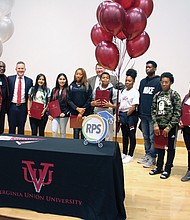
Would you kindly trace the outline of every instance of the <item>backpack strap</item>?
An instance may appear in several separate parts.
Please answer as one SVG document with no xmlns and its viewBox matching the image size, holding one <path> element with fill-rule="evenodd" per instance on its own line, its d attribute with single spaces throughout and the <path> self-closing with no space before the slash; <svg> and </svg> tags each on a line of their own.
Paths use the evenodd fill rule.
<svg viewBox="0 0 190 220">
<path fill-rule="evenodd" d="M 175 92 L 173 89 L 170 94 L 170 98 L 172 102 L 172 106 L 175 106 L 174 100 Z"/>
<path fill-rule="evenodd" d="M 157 104 L 158 95 L 162 92 L 160 91 L 155 94 L 156 98 L 156 102 Z"/>
<path fill-rule="evenodd" d="M 113 99 L 112 101 L 113 95 L 113 87 L 112 87 L 108 90 L 110 90 L 110 101 L 113 105 Z"/>
</svg>

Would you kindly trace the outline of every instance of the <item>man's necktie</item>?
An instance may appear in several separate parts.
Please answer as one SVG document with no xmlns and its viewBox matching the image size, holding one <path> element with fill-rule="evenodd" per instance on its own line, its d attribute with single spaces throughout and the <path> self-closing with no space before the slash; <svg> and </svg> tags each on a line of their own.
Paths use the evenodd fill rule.
<svg viewBox="0 0 190 220">
<path fill-rule="evenodd" d="M 21 102 L 21 95 L 22 83 L 21 79 L 23 78 L 19 77 L 18 84 L 17 97 L 17 104 L 20 104 Z"/>
</svg>

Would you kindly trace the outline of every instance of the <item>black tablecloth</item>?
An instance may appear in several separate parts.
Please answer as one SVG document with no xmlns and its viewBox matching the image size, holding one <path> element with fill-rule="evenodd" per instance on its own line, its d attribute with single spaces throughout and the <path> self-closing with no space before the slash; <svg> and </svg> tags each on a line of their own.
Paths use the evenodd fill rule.
<svg viewBox="0 0 190 220">
<path fill-rule="evenodd" d="M 11 207 L 27 209 L 45 213 L 49 213 L 72 216 L 92 220 L 121 220 L 126 219 L 124 204 L 124 183 L 122 162 L 118 143 L 112 142 L 104 142 L 103 148 L 99 148 L 96 144 L 83 145 L 83 140 L 52 138 L 46 138 L 37 142 L 17 144 L 16 141 L 0 141 L 0 207 Z"/>
</svg>

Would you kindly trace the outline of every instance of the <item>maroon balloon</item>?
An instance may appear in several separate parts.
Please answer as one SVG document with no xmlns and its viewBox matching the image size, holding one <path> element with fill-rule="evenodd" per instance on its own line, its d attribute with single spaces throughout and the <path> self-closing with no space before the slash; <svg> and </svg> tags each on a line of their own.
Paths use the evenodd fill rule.
<svg viewBox="0 0 190 220">
<path fill-rule="evenodd" d="M 100 12 L 100 18 L 99 16 L 101 26 L 108 32 L 112 33 L 115 37 L 120 32 L 123 26 L 123 22 L 125 18 L 125 12 L 122 6 L 115 2 L 110 2 L 112 3 L 106 3 L 108 4 L 104 6 Z"/>
<path fill-rule="evenodd" d="M 112 1 L 102 1 L 104 2 L 100 3 L 97 9 L 96 14 L 97 20 L 100 25 L 101 25 L 99 17 L 100 17 L 100 13 L 103 7 Z"/>
<path fill-rule="evenodd" d="M 154 5 L 152 0 L 136 0 L 135 4 L 133 5 L 136 7 L 138 7 L 142 9 L 145 13 L 147 17 L 148 18 L 151 14 L 153 10 Z"/>
<path fill-rule="evenodd" d="M 135 58 L 140 56 L 145 53 L 148 49 L 150 44 L 150 40 L 149 35 L 145 32 L 143 32 L 143 33 L 134 39 L 129 41 L 127 41 L 126 45 L 126 49 L 128 53 L 131 58 Z"/>
<path fill-rule="evenodd" d="M 139 35 L 143 32 L 145 28 L 147 23 L 147 19 L 145 14 L 142 9 L 133 7 L 132 8 L 126 11 L 125 14 L 125 20 L 123 28 L 123 32 L 126 36 L 128 40 L 132 40 L 133 39 Z"/>
<path fill-rule="evenodd" d="M 97 45 L 95 52 L 96 58 L 98 62 L 99 63 L 105 68 L 111 70 L 115 70 L 116 66 L 117 67 L 119 60 L 119 52 L 115 44 L 111 42 L 107 41 L 103 41 Z"/>
<path fill-rule="evenodd" d="M 113 35 L 108 32 L 106 32 L 99 24 L 95 24 L 97 25 L 94 25 L 91 31 L 91 39 L 94 45 L 97 46 L 100 42 L 105 41 L 111 41 L 112 43 Z"/>
<path fill-rule="evenodd" d="M 122 40 L 126 39 L 126 38 L 125 34 L 121 31 L 117 36 L 118 38 Z"/>
<path fill-rule="evenodd" d="M 124 9 L 127 9 L 133 6 L 136 0 L 114 0 L 114 2 L 116 2 L 120 4 Z"/>
</svg>

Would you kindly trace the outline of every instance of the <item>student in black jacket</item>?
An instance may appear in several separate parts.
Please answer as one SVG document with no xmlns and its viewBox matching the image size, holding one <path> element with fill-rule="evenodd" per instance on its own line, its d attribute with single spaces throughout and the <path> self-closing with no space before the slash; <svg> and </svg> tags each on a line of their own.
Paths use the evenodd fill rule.
<svg viewBox="0 0 190 220">
<path fill-rule="evenodd" d="M 78 68 L 75 72 L 74 79 L 73 81 L 70 85 L 68 91 L 68 103 L 70 107 L 71 116 L 74 115 L 75 115 L 79 120 L 83 118 L 81 117 L 88 116 L 91 112 L 92 90 L 92 89 L 87 80 L 87 78 L 86 71 L 82 68 Z M 80 128 L 74 128 L 74 130 L 73 137 L 78 140 L 81 133 L 81 138 L 83 138 L 82 131 L 82 129 Z"/>
</svg>

